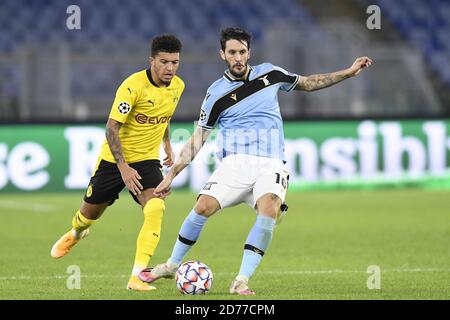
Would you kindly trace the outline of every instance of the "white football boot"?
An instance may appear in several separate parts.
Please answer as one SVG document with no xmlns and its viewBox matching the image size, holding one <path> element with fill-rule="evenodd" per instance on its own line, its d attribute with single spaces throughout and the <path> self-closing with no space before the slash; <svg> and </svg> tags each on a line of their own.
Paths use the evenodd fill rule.
<svg viewBox="0 0 450 320">
<path fill-rule="evenodd" d="M 159 264 L 152 268 L 147 268 L 141 271 L 138 276 L 140 280 L 144 282 L 151 283 L 161 278 L 165 278 L 169 279 L 174 278 L 176 272 L 178 268 L 178 266 L 179 265 L 168 262 L 167 262 L 163 264 Z"/>
<path fill-rule="evenodd" d="M 237 276 L 233 281 L 230 288 L 229 292 L 232 294 L 245 295 L 253 295 L 256 293 L 248 288 L 248 279 L 242 276 Z"/>
</svg>

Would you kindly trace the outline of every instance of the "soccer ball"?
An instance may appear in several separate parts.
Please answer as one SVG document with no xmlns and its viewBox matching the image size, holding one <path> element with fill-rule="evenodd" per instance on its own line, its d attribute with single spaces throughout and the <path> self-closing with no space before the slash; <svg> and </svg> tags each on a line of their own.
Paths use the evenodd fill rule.
<svg viewBox="0 0 450 320">
<path fill-rule="evenodd" d="M 183 263 L 177 270 L 175 279 L 177 288 L 182 294 L 188 294 L 192 295 L 197 294 L 203 294 L 207 292 L 211 289 L 212 284 L 213 276 L 211 269 L 205 264 L 197 260 L 194 260 Z"/>
</svg>

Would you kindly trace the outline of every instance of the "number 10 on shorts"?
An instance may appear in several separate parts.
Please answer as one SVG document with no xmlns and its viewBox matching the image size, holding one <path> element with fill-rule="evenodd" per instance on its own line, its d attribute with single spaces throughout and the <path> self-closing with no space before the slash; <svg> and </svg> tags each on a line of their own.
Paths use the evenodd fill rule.
<svg viewBox="0 0 450 320">
<path fill-rule="evenodd" d="M 282 184 L 280 185 L 284 188 L 282 189 L 287 189 L 288 182 L 288 178 L 282 177 L 280 173 L 276 173 L 276 181 L 274 181 L 278 184 Z"/>
</svg>

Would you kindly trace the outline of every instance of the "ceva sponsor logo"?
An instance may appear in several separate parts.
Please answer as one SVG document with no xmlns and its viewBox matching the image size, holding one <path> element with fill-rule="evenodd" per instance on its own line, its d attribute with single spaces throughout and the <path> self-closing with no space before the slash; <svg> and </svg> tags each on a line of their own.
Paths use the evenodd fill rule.
<svg viewBox="0 0 450 320">
<path fill-rule="evenodd" d="M 171 117 L 172 116 L 163 116 L 161 117 L 157 116 L 153 116 L 149 117 L 143 114 L 137 114 L 135 117 L 136 121 L 140 124 L 151 124 L 151 125 L 168 123 L 170 121 Z"/>
</svg>

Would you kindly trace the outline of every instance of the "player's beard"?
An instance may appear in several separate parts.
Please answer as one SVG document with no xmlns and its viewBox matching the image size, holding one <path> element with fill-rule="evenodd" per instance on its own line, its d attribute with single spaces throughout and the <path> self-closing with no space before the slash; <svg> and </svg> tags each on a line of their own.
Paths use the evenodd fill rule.
<svg viewBox="0 0 450 320">
<path fill-rule="evenodd" d="M 237 78 L 241 78 L 246 74 L 248 66 L 246 65 L 248 64 L 244 64 L 244 67 L 240 73 L 235 72 L 231 67 L 231 65 L 227 60 L 227 66 L 230 73 L 233 77 Z"/>
</svg>

